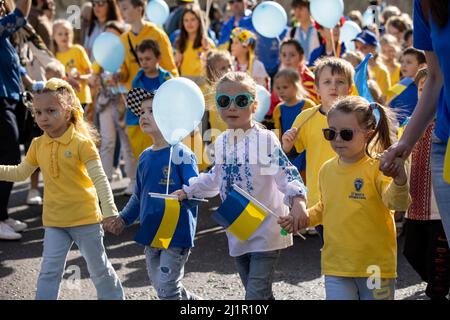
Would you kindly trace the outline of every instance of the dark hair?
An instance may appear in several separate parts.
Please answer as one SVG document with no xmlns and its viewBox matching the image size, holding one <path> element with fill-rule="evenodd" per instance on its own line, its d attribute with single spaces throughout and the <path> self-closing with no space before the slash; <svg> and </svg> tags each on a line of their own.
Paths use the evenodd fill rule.
<svg viewBox="0 0 450 320">
<path fill-rule="evenodd" d="M 108 27 L 109 28 L 116 30 L 119 33 L 121 34 L 125 32 L 126 31 L 125 26 L 121 21 L 113 20 L 112 21 L 108 21 L 105 25 L 105 31 Z"/>
<path fill-rule="evenodd" d="M 294 46 L 295 50 L 297 51 L 300 56 L 304 56 L 304 50 L 301 45 L 297 40 L 293 39 L 289 39 L 282 42 L 280 46 L 280 53 L 283 46 L 291 45 Z"/>
<path fill-rule="evenodd" d="M 116 0 L 105 0 L 108 6 L 108 8 L 106 20 L 107 21 L 115 20 L 120 21 L 122 20 L 121 14 Z M 95 24 L 98 20 L 94 12 L 94 10 L 92 10 L 92 17 L 90 20 L 88 30 L 88 35 L 92 35 L 91 34 L 94 28 Z"/>
<path fill-rule="evenodd" d="M 145 12 L 145 8 L 147 4 L 147 0 L 128 0 L 132 6 L 135 8 L 141 7 L 142 9 L 142 16 L 144 16 Z M 127 0 L 118 0 L 118 2 L 120 2 L 127 1 Z"/>
<path fill-rule="evenodd" d="M 199 21 L 199 27 L 197 31 L 196 37 L 193 44 L 194 49 L 198 48 L 202 46 L 202 40 L 205 34 L 204 30 L 205 26 L 202 17 L 202 12 L 199 8 L 195 6 L 189 5 L 184 10 L 181 16 L 180 21 L 180 34 L 175 44 L 177 50 L 183 53 L 186 49 L 187 42 L 188 38 L 188 34 L 184 26 L 183 20 L 185 15 L 189 13 L 193 14 Z"/>
<path fill-rule="evenodd" d="M 337 100 L 328 113 L 328 117 L 336 112 L 342 112 L 348 114 L 355 113 L 360 126 L 368 130 L 374 130 L 374 132 L 367 142 L 365 152 L 370 157 L 374 157 L 378 154 L 380 154 L 392 145 L 394 136 L 392 119 L 394 118 L 391 111 L 380 104 L 376 103 L 370 103 L 365 99 L 359 96 L 347 96 L 347 97 Z M 375 110 L 376 108 L 379 112 L 380 117 L 377 125 L 375 114 Z"/>
<path fill-rule="evenodd" d="M 432 18 L 438 25 L 441 28 L 445 27 L 448 21 L 449 17 L 448 11 L 449 9 L 449 2 L 448 0 L 436 1 L 431 1 L 421 0 L 422 6 L 424 2 L 428 3 L 429 9 L 431 13 Z"/>
<path fill-rule="evenodd" d="M 309 9 L 310 4 L 309 0 L 294 0 L 291 2 L 291 6 L 292 8 L 303 7 L 307 7 Z"/>
<path fill-rule="evenodd" d="M 409 30 L 405 31 L 403 38 L 404 41 L 406 42 L 409 38 L 413 36 L 413 30 L 411 29 L 407 29 Z"/>
<path fill-rule="evenodd" d="M 406 49 L 402 52 L 402 56 L 409 55 L 414 55 L 416 58 L 419 64 L 423 64 L 426 63 L 426 57 L 424 53 L 424 51 L 416 49 L 416 48 L 411 47 Z"/>
<path fill-rule="evenodd" d="M 142 53 L 148 50 L 151 50 L 154 54 L 157 59 L 159 59 L 161 56 L 161 50 L 159 44 L 155 41 L 151 39 L 145 39 L 147 40 L 143 40 L 137 47 L 137 52 L 141 52 Z"/>
<path fill-rule="evenodd" d="M 319 84 L 320 76 L 323 70 L 327 67 L 331 68 L 332 75 L 337 74 L 344 74 L 350 87 L 354 81 L 353 79 L 354 75 L 354 69 L 351 63 L 343 59 L 334 57 L 325 57 L 317 60 L 315 64 L 314 74 L 315 76 L 315 84 L 317 85 Z"/>
</svg>

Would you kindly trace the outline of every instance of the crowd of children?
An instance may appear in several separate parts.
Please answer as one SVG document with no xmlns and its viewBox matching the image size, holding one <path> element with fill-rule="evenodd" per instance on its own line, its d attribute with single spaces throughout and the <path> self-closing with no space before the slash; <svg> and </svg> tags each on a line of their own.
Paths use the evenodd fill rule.
<svg viewBox="0 0 450 320">
<path fill-rule="evenodd" d="M 219 195 L 224 202 L 235 184 L 277 214 L 279 219 L 269 214 L 258 229 L 244 243 L 227 230 L 229 253 L 235 260 L 247 299 L 273 299 L 272 280 L 281 251 L 293 245 L 292 233 L 320 234 L 322 240 L 321 261 L 327 299 L 394 299 L 397 273 L 397 242 L 396 219 L 406 211 L 404 255 L 424 281 L 428 283 L 426 294 L 433 299 L 444 299 L 450 288 L 450 253 L 431 186 L 430 153 L 433 125 L 430 125 L 408 160 L 397 158 L 388 171 L 380 171 L 380 159 L 401 134 L 414 110 L 426 77 L 427 63 L 424 52 L 412 47 L 408 36 L 411 25 L 407 15 L 388 6 L 383 14 L 383 27 L 368 25 L 353 39 L 354 49 L 346 47 L 339 34 L 347 18 L 363 24 L 357 11 L 342 18 L 333 29 L 327 29 L 312 19 L 307 0 L 293 0 L 294 23 L 279 44 L 278 71 L 273 73 L 258 45 L 262 38 L 243 16 L 233 23 L 228 39 L 220 46 L 211 39 L 201 9 L 194 4 L 185 5 L 180 17 L 180 28 L 172 47 L 165 31 L 144 19 L 145 0 L 118 0 L 123 21 L 105 21 L 104 30 L 119 36 L 125 48 L 125 60 L 119 71 L 112 74 L 102 69 L 84 47 L 74 42 L 74 29 L 66 19 L 53 21 L 53 48 L 57 62 L 47 65 L 47 81 L 34 94 L 32 114 L 43 134 L 33 139 L 22 162 L 17 165 L 0 165 L 0 181 L 24 181 L 39 168 L 44 178 L 43 223 L 45 229 L 43 259 L 37 285 L 36 299 L 57 299 L 68 251 L 75 241 L 87 263 L 99 299 L 124 299 L 120 281 L 107 257 L 103 243 L 103 229 L 117 235 L 137 220 L 141 223 L 134 240 L 144 246 L 148 275 L 160 299 L 202 299 L 183 286 L 184 267 L 194 244 L 198 211 L 197 205 L 182 205 L 178 224 L 169 247 L 165 249 L 154 247 L 147 231 L 160 220 L 165 211 L 164 200 L 149 197 L 147 193 L 174 193 L 182 203 L 191 198 L 209 198 Z M 180 75 L 190 78 L 200 87 L 205 97 L 207 113 L 202 124 L 172 149 L 163 137 L 153 116 L 153 97 L 162 83 Z M 110 185 L 118 159 L 122 159 L 130 182 L 125 193 L 131 197 L 121 213 L 115 206 Z M 358 96 L 354 84 L 355 68 L 370 54 L 367 83 L 373 102 Z M 271 105 L 262 124 L 253 119 L 261 101 L 257 101 L 257 84 L 271 92 Z M 26 224 L 10 219 L 0 221 L 2 239 L 18 239 Z M 185 160 L 173 165 L 169 176 L 167 167 L 172 151 Z M 369 286 L 369 279 L 374 267 L 379 269 L 379 285 Z M 92 120 L 85 116 L 91 105 L 95 106 L 95 116 Z M 207 156 L 203 149 L 209 145 L 212 156 Z M 280 226 L 292 234 L 282 236 Z"/>
</svg>

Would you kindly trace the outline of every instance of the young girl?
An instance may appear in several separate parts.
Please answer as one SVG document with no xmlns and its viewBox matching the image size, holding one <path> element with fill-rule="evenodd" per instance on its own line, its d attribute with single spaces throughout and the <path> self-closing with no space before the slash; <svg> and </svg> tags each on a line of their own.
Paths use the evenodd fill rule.
<svg viewBox="0 0 450 320">
<path fill-rule="evenodd" d="M 65 66 L 68 78 L 68 82 L 76 89 L 76 93 L 84 110 L 92 101 L 91 94 L 87 81 L 91 76 L 91 64 L 88 56 L 84 48 L 79 45 L 73 44 L 74 33 L 73 28 L 70 22 L 60 18 L 53 23 L 53 34 L 55 53 L 56 58 Z"/>
<path fill-rule="evenodd" d="M 350 96 L 336 102 L 328 113 L 327 117 L 329 128 L 322 129 L 324 138 L 329 141 L 337 156 L 324 164 L 319 173 L 320 200 L 316 205 L 308 210 L 308 225 L 312 226 L 322 223 L 324 227 L 324 246 L 322 250 L 322 272 L 325 276 L 326 299 L 332 300 L 341 299 L 346 300 L 359 299 L 363 300 L 386 299 L 394 299 L 397 258 L 397 246 L 394 217 L 391 210 L 407 210 L 409 202 L 409 189 L 404 161 L 398 158 L 391 179 L 383 175 L 379 169 L 380 160 L 375 157 L 391 146 L 392 125 L 387 109 L 376 103 L 369 104 L 363 97 Z M 280 225 L 289 231 L 289 218 L 279 218 Z"/>
<path fill-rule="evenodd" d="M 215 86 L 217 81 L 225 74 L 232 70 L 232 58 L 228 51 L 218 50 L 213 50 L 208 54 L 206 62 L 206 78 L 207 84 L 204 90 L 205 99 L 208 112 L 209 124 L 211 131 L 211 141 L 213 142 L 218 135 L 227 129 L 227 125 L 222 119 L 216 107 L 215 101 Z"/>
<path fill-rule="evenodd" d="M 301 80 L 299 75 L 294 69 L 284 69 L 276 74 L 274 78 L 274 88 L 278 96 L 281 98 L 282 102 L 276 106 L 273 112 L 273 116 L 274 126 L 278 131 L 280 141 L 283 134 L 292 127 L 294 121 L 301 111 L 315 106 L 314 102 L 305 98 L 306 93 L 301 84 Z M 305 178 L 304 173 L 306 166 L 306 161 L 304 153 L 299 154 L 294 151 L 289 153 L 288 152 L 288 157 L 301 173 L 303 172 L 302 177 Z"/>
<path fill-rule="evenodd" d="M 204 57 L 208 50 L 215 47 L 214 42 L 207 37 L 202 17 L 202 12 L 198 9 L 188 5 L 184 10 L 181 16 L 181 23 L 180 34 L 176 41 L 176 49 L 175 60 L 181 76 L 189 78 L 197 83 L 201 88 L 205 83 L 205 72 Z"/>
<path fill-rule="evenodd" d="M 212 170 L 189 180 L 189 186 L 184 185 L 182 190 L 175 191 L 180 200 L 193 197 L 212 197 L 220 193 L 221 199 L 226 199 L 234 184 L 243 189 L 280 216 L 289 215 L 289 206 L 293 207 L 290 212 L 297 222 L 297 216 L 305 213 L 305 188 L 298 172 L 282 151 L 281 146 L 275 134 L 256 125 L 251 118 L 257 107 L 255 100 L 256 88 L 254 80 L 244 72 L 230 72 L 221 78 L 217 86 L 216 101 L 220 115 L 227 124 L 228 130 L 217 138 L 215 144 L 215 164 Z M 237 268 L 246 292 L 245 299 L 273 299 L 272 282 L 276 264 L 281 250 L 292 245 L 292 237 L 284 237 L 280 235 L 280 229 L 274 217 L 269 214 L 248 241 L 242 242 L 227 231 L 230 255 L 235 258 Z M 299 230 L 295 225 L 294 232 Z"/>
<path fill-rule="evenodd" d="M 231 46 L 231 53 L 234 58 L 234 70 L 237 71 L 247 72 L 255 81 L 257 83 L 268 89 L 269 89 L 269 77 L 264 66 L 261 61 L 257 60 L 254 52 L 256 45 L 256 35 L 249 31 L 238 27 L 233 29 L 231 37 L 232 41 Z"/>
<path fill-rule="evenodd" d="M 95 146 L 95 132 L 83 119 L 83 111 L 72 87 L 63 80 L 52 78 L 46 84 L 44 89 L 34 97 L 33 112 L 38 126 L 44 131 L 44 135 L 33 140 L 25 159 L 19 166 L 0 166 L 0 180 L 13 181 L 24 181 L 39 167 L 42 172 L 45 183 L 43 222 L 45 229 L 43 259 L 37 285 L 36 299 L 57 299 L 68 252 L 75 241 L 86 262 L 99 299 L 124 299 L 124 293 L 120 282 L 106 255 L 103 243 L 102 214 L 106 225 L 118 214 L 108 181 L 103 171 L 98 152 Z M 99 199 L 102 206 L 102 211 L 98 204 Z"/>
<path fill-rule="evenodd" d="M 389 34 L 385 34 L 380 40 L 381 50 L 383 57 L 383 62 L 388 69 L 390 77 L 390 81 L 391 85 L 393 85 L 400 81 L 400 72 L 401 66 L 398 59 L 400 52 L 400 46 L 397 40 L 393 35 Z"/>
</svg>

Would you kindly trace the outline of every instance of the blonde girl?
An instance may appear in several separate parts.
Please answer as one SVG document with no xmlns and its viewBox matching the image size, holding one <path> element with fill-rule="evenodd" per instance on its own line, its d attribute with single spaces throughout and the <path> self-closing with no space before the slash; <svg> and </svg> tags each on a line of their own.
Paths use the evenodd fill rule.
<svg viewBox="0 0 450 320">
<path fill-rule="evenodd" d="M 83 120 L 83 110 L 71 86 L 63 80 L 52 78 L 45 85 L 44 89 L 35 95 L 32 110 L 38 126 L 44 131 L 43 135 L 33 140 L 24 161 L 16 166 L 0 166 L 0 180 L 9 181 L 24 181 L 39 167 L 43 175 L 45 187 L 43 210 L 43 225 L 45 229 L 43 259 L 37 285 L 36 299 L 57 299 L 61 280 L 65 269 L 67 255 L 75 241 L 87 265 L 91 278 L 96 288 L 98 299 L 124 299 L 124 293 L 120 282 L 106 255 L 103 239 L 102 219 L 106 225 L 110 222 L 112 217 L 118 214 L 107 178 L 104 173 L 95 143 L 97 139 L 95 130 Z M 98 205 L 99 199 L 102 209 Z"/>
<path fill-rule="evenodd" d="M 376 103 L 370 103 L 358 96 L 350 96 L 336 102 L 327 114 L 328 128 L 323 129 L 323 137 L 330 142 L 337 155 L 322 166 L 319 175 L 319 183 L 320 197 L 318 203 L 308 210 L 307 226 L 324 225 L 324 245 L 321 255 L 322 273 L 325 277 L 326 300 L 363 300 L 394 299 L 395 281 L 397 274 L 397 246 L 394 216 L 392 210 L 403 211 L 407 209 L 410 202 L 408 180 L 404 161 L 399 158 L 395 163 L 391 177 L 384 176 L 379 169 L 380 161 L 377 156 L 391 146 L 394 135 L 392 122 L 388 109 Z M 289 220 L 283 217 L 279 222 L 284 229 L 289 230 Z M 376 272 L 377 282 L 373 282 Z"/>
<path fill-rule="evenodd" d="M 219 136 L 215 143 L 215 164 L 212 170 L 189 180 L 189 186 L 184 185 L 182 190 L 175 191 L 180 200 L 193 197 L 212 197 L 220 194 L 222 200 L 226 199 L 235 184 L 272 210 L 282 216 L 292 214 L 294 221 L 294 232 L 298 231 L 295 222 L 299 225 L 298 217 L 306 211 L 305 198 L 305 189 L 298 171 L 289 161 L 283 151 L 276 135 L 269 130 L 263 129 L 252 120 L 252 116 L 256 109 L 256 83 L 248 74 L 241 72 L 229 72 L 222 77 L 217 85 L 216 102 L 220 115 L 227 125 L 228 130 Z M 281 250 L 292 245 L 292 236 L 282 237 L 275 217 L 268 215 L 259 227 L 247 240 L 243 242 L 227 231 L 230 256 L 235 258 L 236 265 L 244 287 L 246 299 L 273 299 L 272 284 L 275 269 Z"/>
<path fill-rule="evenodd" d="M 53 22 L 53 42 L 55 50 L 55 56 L 65 67 L 66 73 L 68 77 L 68 82 L 75 88 L 77 97 L 78 97 L 84 110 L 92 101 L 91 92 L 87 82 L 87 81 L 91 76 L 92 70 L 91 63 L 84 47 L 73 43 L 74 33 L 73 27 L 69 21 L 63 19 L 59 19 Z"/>
</svg>

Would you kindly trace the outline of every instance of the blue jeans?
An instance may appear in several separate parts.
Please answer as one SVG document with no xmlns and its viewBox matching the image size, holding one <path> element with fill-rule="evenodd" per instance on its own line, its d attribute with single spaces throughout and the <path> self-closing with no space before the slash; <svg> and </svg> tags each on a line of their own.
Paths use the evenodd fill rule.
<svg viewBox="0 0 450 320">
<path fill-rule="evenodd" d="M 75 241 L 82 255 L 86 262 L 91 279 L 97 291 L 97 295 L 98 299 L 111 300 L 120 300 L 124 299 L 124 292 L 120 281 L 106 255 L 103 243 L 104 232 L 100 224 L 93 224 L 74 227 L 61 228 L 57 227 L 45 227 L 43 260 L 40 273 L 38 279 L 36 297 L 37 300 L 53 300 L 58 298 L 60 283 L 65 269 L 67 254 Z"/>
<path fill-rule="evenodd" d="M 325 282 L 326 300 L 394 300 L 395 288 L 395 279 L 380 279 L 380 288 L 369 288 L 367 281 L 368 277 L 360 277 L 356 278 L 352 277 L 325 276 Z"/>
<path fill-rule="evenodd" d="M 149 277 L 158 295 L 158 298 L 162 300 L 197 300 L 199 297 L 185 289 L 181 281 L 184 275 L 184 267 L 190 253 L 190 248 L 176 248 L 162 249 L 145 246 L 145 252 L 147 268 Z"/>
<path fill-rule="evenodd" d="M 436 199 L 437 204 L 441 218 L 442 223 L 450 246 L 450 185 L 443 178 L 443 171 L 445 154 L 447 146 L 447 142 L 443 142 L 434 136 L 433 139 L 431 155 L 431 163 L 432 177 L 433 189 Z"/>
<path fill-rule="evenodd" d="M 237 269 L 246 292 L 245 297 L 246 300 L 274 300 L 272 289 L 273 277 L 276 265 L 280 256 L 280 250 L 273 250 L 275 251 L 259 252 L 253 252 L 242 255 L 235 258 Z"/>
</svg>

